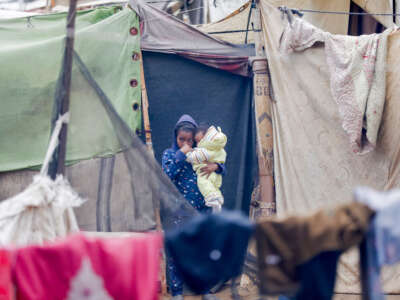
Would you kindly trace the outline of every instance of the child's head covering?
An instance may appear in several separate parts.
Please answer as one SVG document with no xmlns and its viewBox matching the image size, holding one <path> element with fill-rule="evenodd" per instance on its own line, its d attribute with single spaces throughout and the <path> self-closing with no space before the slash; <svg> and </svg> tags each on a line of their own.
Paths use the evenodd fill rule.
<svg viewBox="0 0 400 300">
<path fill-rule="evenodd" d="M 196 122 L 190 115 L 185 114 L 181 116 L 176 124 L 174 129 L 174 133 L 172 147 L 174 150 L 178 150 L 179 148 L 176 141 L 178 132 L 181 128 L 189 128 L 193 130 L 193 133 L 198 126 Z"/>
</svg>

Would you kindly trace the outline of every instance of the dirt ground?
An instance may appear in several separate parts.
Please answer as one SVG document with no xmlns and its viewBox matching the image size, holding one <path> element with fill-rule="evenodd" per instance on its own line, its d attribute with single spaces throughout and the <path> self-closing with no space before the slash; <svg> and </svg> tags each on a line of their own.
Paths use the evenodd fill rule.
<svg viewBox="0 0 400 300">
<path fill-rule="evenodd" d="M 256 287 L 252 286 L 248 288 L 239 288 L 238 290 L 242 300 L 260 300 L 260 296 L 258 295 L 258 291 Z M 225 288 L 225 289 L 214 295 L 220 300 L 232 300 L 230 288 Z M 201 300 L 201 296 L 185 296 L 184 299 L 187 300 Z M 160 297 L 160 300 L 167 300 L 171 299 L 169 295 L 165 295 L 162 297 Z M 277 300 L 277 298 L 272 297 L 270 298 L 263 298 L 263 300 Z"/>
<path fill-rule="evenodd" d="M 277 300 L 277 297 L 273 297 L 261 298 L 258 294 L 257 289 L 255 288 L 248 289 L 244 288 L 245 289 L 239 289 L 239 293 L 242 300 Z M 332 300 L 362 300 L 362 297 L 360 295 L 348 294 L 335 294 Z M 216 295 L 219 300 L 232 300 L 230 289 L 226 289 Z M 400 295 L 386 295 L 386 300 L 400 300 Z M 201 296 L 185 296 L 184 300 L 201 300 Z M 160 300 L 169 300 L 171 296 L 160 297 Z"/>
</svg>

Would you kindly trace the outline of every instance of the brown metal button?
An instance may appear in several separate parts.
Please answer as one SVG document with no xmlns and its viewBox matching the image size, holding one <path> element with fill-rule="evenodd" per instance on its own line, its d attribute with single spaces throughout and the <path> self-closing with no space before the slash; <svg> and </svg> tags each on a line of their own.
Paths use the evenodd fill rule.
<svg viewBox="0 0 400 300">
<path fill-rule="evenodd" d="M 134 27 L 133 27 L 131 28 L 130 29 L 130 34 L 134 36 L 138 34 L 138 29 Z"/>
<path fill-rule="evenodd" d="M 139 109 L 139 105 L 136 101 L 135 103 L 133 103 L 132 107 L 134 111 L 137 111 Z"/>
<path fill-rule="evenodd" d="M 130 86 L 133 87 L 137 87 L 138 85 L 138 81 L 135 79 L 131 79 L 130 82 Z"/>
<path fill-rule="evenodd" d="M 140 59 L 140 54 L 136 52 L 133 52 L 132 56 L 132 60 L 136 61 Z"/>
</svg>

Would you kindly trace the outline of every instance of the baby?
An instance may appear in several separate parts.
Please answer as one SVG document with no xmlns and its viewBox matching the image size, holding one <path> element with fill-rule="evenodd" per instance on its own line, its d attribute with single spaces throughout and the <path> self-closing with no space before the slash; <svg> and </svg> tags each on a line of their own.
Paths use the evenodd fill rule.
<svg viewBox="0 0 400 300">
<path fill-rule="evenodd" d="M 220 190 L 222 183 L 222 176 L 214 172 L 209 175 L 209 176 L 201 174 L 201 168 L 207 164 L 205 163 L 225 163 L 226 159 L 226 153 L 224 149 L 227 142 L 227 136 L 221 132 L 221 129 L 213 126 L 209 127 L 204 124 L 200 124 L 196 131 L 195 138 L 197 145 L 197 147 L 187 154 L 187 161 L 193 165 L 193 169 L 197 172 L 197 182 L 199 189 L 205 200 L 207 206 L 212 207 L 214 213 L 220 211 L 224 200 L 223 196 Z"/>
</svg>

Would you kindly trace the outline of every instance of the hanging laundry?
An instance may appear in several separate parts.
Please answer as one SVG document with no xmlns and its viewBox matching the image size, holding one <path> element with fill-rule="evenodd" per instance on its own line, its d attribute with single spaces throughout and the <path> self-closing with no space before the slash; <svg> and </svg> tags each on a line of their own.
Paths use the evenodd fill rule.
<svg viewBox="0 0 400 300">
<path fill-rule="evenodd" d="M 290 217 L 283 220 L 267 220 L 256 224 L 256 233 L 260 286 L 261 294 L 277 294 L 288 293 L 295 294 L 300 289 L 300 279 L 297 267 L 305 263 L 321 252 L 330 251 L 344 251 L 360 243 L 367 231 L 370 220 L 374 213 L 368 206 L 360 203 L 354 203 L 341 206 L 336 209 L 322 210 L 308 217 Z"/>
<path fill-rule="evenodd" d="M 247 217 L 237 212 L 232 212 L 222 211 L 221 213 L 215 214 L 201 214 L 197 216 L 180 228 L 165 234 L 165 241 L 167 250 L 174 259 L 176 266 L 184 281 L 190 289 L 199 294 L 207 292 L 213 287 L 218 284 L 240 275 L 245 256 L 247 250 L 248 242 L 253 232 L 253 226 Z"/>
<path fill-rule="evenodd" d="M 14 299 L 14 295 L 12 283 L 11 278 L 11 260 L 10 262 L 11 255 L 9 251 L 3 249 L 1 250 L 0 251 L 0 300 L 12 300 Z"/>
<path fill-rule="evenodd" d="M 398 220 L 400 213 L 400 194 L 399 190 L 380 193 L 372 190 L 363 189 L 358 191 L 357 195 L 363 191 L 369 194 L 364 194 L 361 200 L 373 206 L 378 208 L 375 216 L 372 221 L 366 237 L 365 243 L 363 244 L 365 251 L 361 251 L 361 259 L 365 261 L 363 272 L 366 276 L 368 296 L 370 300 L 381 300 L 385 299 L 382 290 L 380 282 L 380 271 L 383 266 L 388 265 L 393 265 L 400 262 L 400 229 Z M 388 204 L 383 206 L 381 202 Z"/>
<path fill-rule="evenodd" d="M 396 203 L 400 203 L 400 189 L 396 189 L 387 191 L 378 191 L 374 189 L 367 187 L 357 187 L 354 191 L 354 197 L 355 201 L 362 203 L 369 206 L 372 209 L 378 212 Z"/>
<path fill-rule="evenodd" d="M 339 258 L 342 252 L 340 251 L 330 251 L 328 252 L 323 252 L 297 268 L 296 271 L 299 275 L 300 281 L 300 287 L 296 295 L 292 297 L 280 296 L 278 300 L 330 300 L 332 297 L 334 289 L 336 276 L 336 271 Z"/>
<path fill-rule="evenodd" d="M 291 51 L 303 51 L 324 42 L 327 63 L 330 71 L 330 85 L 332 95 L 337 105 L 342 121 L 342 125 L 349 137 L 351 147 L 354 153 L 363 154 L 370 152 L 375 148 L 384 106 L 386 91 L 386 71 L 387 37 L 394 29 L 388 29 L 384 33 L 358 36 L 333 35 L 318 28 L 298 18 L 292 17 L 292 23 L 288 24 L 281 37 L 280 45 L 281 51 L 287 53 Z"/>
<path fill-rule="evenodd" d="M 68 112 L 58 118 L 54 127 L 40 173 L 33 178 L 33 182 L 22 192 L 15 196 L 1 202 L 0 205 L 0 245 L 5 246 L 12 245 L 21 246 L 46 242 L 53 241 L 57 238 L 64 237 L 71 233 L 80 231 L 73 211 L 73 207 L 78 207 L 83 204 L 84 200 L 73 190 L 69 183 L 62 175 L 58 175 L 54 181 L 47 175 L 48 167 L 58 143 L 58 139 L 63 123 L 68 123 L 69 119 L 69 114 Z"/>
<path fill-rule="evenodd" d="M 71 187 L 67 180 L 60 175 L 54 181 L 47 176 L 41 174 L 35 176 L 32 183 L 21 193 L 0 203 L 0 245 L 16 245 L 23 246 L 31 244 L 53 241 L 57 238 L 64 237 L 71 233 L 80 231 L 72 208 L 80 206 L 84 202 Z"/>
<path fill-rule="evenodd" d="M 70 237 L 60 242 L 45 246 L 31 246 L 17 250 L 15 254 L 15 265 L 13 269 L 13 276 L 17 291 L 17 300 L 43 300 L 47 299 L 62 300 L 78 300 L 82 299 L 95 300 L 156 300 L 158 291 L 159 260 L 162 242 L 160 234 L 138 234 L 137 236 L 126 238 L 90 239 L 80 235 Z"/>
</svg>

